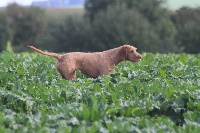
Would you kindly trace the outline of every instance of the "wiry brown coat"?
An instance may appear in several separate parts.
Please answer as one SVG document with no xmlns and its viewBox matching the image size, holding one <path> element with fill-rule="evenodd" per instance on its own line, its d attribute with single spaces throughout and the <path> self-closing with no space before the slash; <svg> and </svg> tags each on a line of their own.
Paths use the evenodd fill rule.
<svg viewBox="0 0 200 133">
<path fill-rule="evenodd" d="M 32 46 L 27 46 L 30 48 L 42 54 L 55 57 L 58 61 L 56 67 L 58 71 L 62 76 L 63 78 L 68 80 L 71 79 L 75 79 L 76 77 L 76 69 L 78 69 L 83 73 L 93 78 L 97 78 L 100 75 L 113 73 L 114 66 L 118 65 L 120 62 L 124 61 L 139 62 L 141 59 L 141 55 L 135 51 L 138 49 L 134 47 L 129 45 L 124 45 L 119 47 L 105 51 L 101 52 L 87 53 L 79 52 L 75 52 L 67 53 L 63 55 L 61 55 L 54 53 L 49 52 L 45 52 L 36 48 Z"/>
</svg>

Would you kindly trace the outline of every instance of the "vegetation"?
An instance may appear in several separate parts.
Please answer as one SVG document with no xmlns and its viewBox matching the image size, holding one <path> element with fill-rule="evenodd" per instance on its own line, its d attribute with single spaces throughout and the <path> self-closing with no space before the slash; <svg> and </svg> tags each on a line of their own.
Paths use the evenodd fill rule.
<svg viewBox="0 0 200 133">
<path fill-rule="evenodd" d="M 200 39 L 199 19 L 200 13 L 199 9 L 182 8 L 175 12 L 170 12 L 161 6 L 163 1 L 153 0 L 94 0 L 87 0 L 84 11 L 82 9 L 80 14 L 70 9 L 71 13 L 65 12 L 64 9 L 55 12 L 49 9 L 45 10 L 37 7 L 24 7 L 14 4 L 9 5 L 5 11 L 0 10 L 0 51 L 7 49 L 7 52 L 0 52 L 0 132 L 88 132 L 92 133 L 97 132 L 176 132 L 184 133 L 193 132 L 199 132 L 200 128 L 200 87 L 200 59 L 199 51 L 200 47 L 199 43 Z M 60 74 L 56 71 L 55 64 L 55 59 L 33 53 L 26 53 L 16 54 L 11 51 L 19 52 L 24 50 L 26 45 L 32 43 L 40 48 L 55 52 L 80 51 L 99 51 L 111 48 L 127 43 L 132 44 L 137 47 L 139 51 L 158 52 L 162 53 L 171 52 L 182 52 L 195 53 L 194 55 L 188 54 L 161 54 L 143 53 L 142 61 L 136 64 L 128 62 L 124 62 L 115 68 L 115 74 L 101 76 L 96 79 L 89 78 L 78 71 L 77 80 L 63 80 Z"/>
<path fill-rule="evenodd" d="M 93 38 L 95 45 L 96 48 L 104 50 L 107 48 L 111 48 L 116 47 L 123 44 L 124 43 L 132 44 L 142 51 L 148 51 L 155 52 L 166 53 L 170 51 L 172 52 L 176 50 L 176 46 L 175 46 L 173 41 L 175 36 L 175 29 L 168 16 L 165 16 L 163 11 L 163 15 L 154 20 L 151 20 L 147 18 L 145 14 L 141 14 L 139 10 L 137 10 L 133 7 L 131 8 L 127 8 L 127 6 L 122 4 L 116 4 L 118 5 L 108 7 L 106 11 L 103 11 L 96 15 L 96 18 L 93 20 L 92 25 Z M 154 9 L 156 8 L 155 6 Z M 165 22 L 160 22 L 163 21 Z"/>
<path fill-rule="evenodd" d="M 78 18 L 72 17 L 67 17 L 65 21 L 61 23 L 58 27 L 63 27 L 61 28 L 47 28 L 46 33 L 51 36 L 51 39 L 46 39 L 49 40 L 53 39 L 55 41 L 43 41 L 39 46 L 43 45 L 45 47 L 49 46 L 49 44 L 53 44 L 51 46 L 59 47 L 60 50 L 70 51 L 70 48 L 76 51 L 100 51 L 119 46 L 126 43 L 133 44 L 141 50 L 140 47 L 144 51 L 157 52 L 161 52 L 163 53 L 176 51 L 176 45 L 174 45 L 175 29 L 170 19 L 167 11 L 160 7 L 160 2 L 153 0 L 151 0 L 155 2 L 149 6 L 149 1 L 145 0 L 132 2 L 128 0 L 124 1 L 111 0 L 109 1 L 93 1 L 88 0 L 86 3 L 86 16 Z M 162 12 L 162 15 L 157 15 L 157 12 Z M 144 2 L 148 3 L 141 6 Z M 151 16 L 149 16 L 149 12 L 151 12 Z M 71 24 L 67 22 L 72 21 Z M 148 45 L 151 44 L 151 46 Z"/>
<path fill-rule="evenodd" d="M 82 21 L 84 20 L 82 16 L 80 16 L 77 14 L 78 15 L 71 16 L 67 16 L 62 22 L 58 22 L 50 21 L 49 22 L 46 27 L 47 27 L 44 32 L 44 34 L 40 35 L 38 39 L 36 45 L 37 43 L 38 47 L 43 47 L 43 49 L 46 49 L 50 51 L 58 52 L 62 52 L 81 51 L 87 51 L 92 49 L 89 49 L 88 44 L 90 41 L 92 37 L 90 36 L 91 34 L 91 28 L 86 21 Z"/>
<path fill-rule="evenodd" d="M 181 52 L 194 53 L 199 53 L 199 21 L 200 15 L 199 8 L 194 9 L 186 8 L 179 9 L 178 11 L 173 12 L 166 9 L 163 5 L 165 1 L 163 0 L 90 0 L 86 0 L 85 9 L 62 9 L 43 9 L 36 7 L 24 7 L 14 4 L 9 5 L 6 9 L 6 11 L 0 11 L 5 17 L 0 18 L 2 22 L 8 22 L 8 26 L 2 27 L 7 31 L 9 31 L 10 40 L 14 51 L 18 52 L 26 50 L 25 46 L 31 43 L 38 46 L 40 48 L 56 52 L 81 51 L 100 51 L 118 46 L 127 43 L 134 45 L 141 51 L 145 52 L 162 53 L 166 53 L 173 52 L 177 53 Z M 5 50 L 5 43 L 0 44 L 2 50 Z M 7 32 L 1 32 L 2 35 Z M 6 40 L 9 38 L 2 37 Z"/>
<path fill-rule="evenodd" d="M 9 39 L 9 34 L 7 20 L 5 14 L 4 14 L 0 12 L 0 51 L 1 53 L 4 49 L 5 50 L 7 42 Z"/>
<path fill-rule="evenodd" d="M 6 12 L 7 16 L 8 16 L 10 32 L 12 38 L 11 39 L 12 45 L 18 47 L 15 47 L 18 52 L 21 50 L 25 49 L 24 48 L 27 44 L 35 42 L 38 35 L 42 33 L 44 29 L 45 17 L 44 10 L 38 7 L 28 7 L 30 8 L 20 6 L 16 4 L 12 4 L 7 7 Z"/>
<path fill-rule="evenodd" d="M 133 64 L 129 62 L 125 62 L 116 67 L 115 74 L 100 77 L 96 79 L 87 78 L 82 74 L 78 72 L 78 79 L 69 81 L 63 80 L 59 73 L 55 70 L 55 59 L 41 55 L 24 53 L 22 54 L 16 54 L 8 52 L 4 52 L 0 54 L 0 67 L 0 131 L 3 132 L 90 132 L 179 132 L 198 132 L 200 128 L 199 126 L 200 106 L 199 97 L 200 87 L 200 55 L 174 54 L 151 54 L 145 53 L 141 62 L 137 64 Z"/>
<path fill-rule="evenodd" d="M 48 20 L 49 18 L 51 21 L 55 20 L 53 21 L 57 20 L 62 21 L 62 17 L 64 20 L 67 16 L 72 15 L 80 15 L 80 16 L 84 14 L 85 13 L 85 9 L 80 7 L 74 7 L 72 8 L 47 8 L 46 7 L 45 12 Z"/>
<path fill-rule="evenodd" d="M 200 19 L 200 8 L 192 9 L 184 7 L 184 8 L 179 9 L 172 17 L 172 19 L 177 29 L 178 33 L 176 39 L 176 41 L 180 47 L 183 47 L 184 51 L 188 53 L 199 53 L 199 49 L 200 35 L 199 37 L 200 31 L 200 25 L 199 27 Z"/>
</svg>

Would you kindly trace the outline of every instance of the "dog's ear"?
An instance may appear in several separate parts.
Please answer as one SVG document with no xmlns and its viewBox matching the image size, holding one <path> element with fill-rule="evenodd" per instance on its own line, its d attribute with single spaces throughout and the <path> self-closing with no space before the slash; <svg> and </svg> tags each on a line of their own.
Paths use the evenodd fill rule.
<svg viewBox="0 0 200 133">
<path fill-rule="evenodd" d="M 127 44 L 125 44 L 121 47 L 128 48 L 130 46 Z"/>
<path fill-rule="evenodd" d="M 121 54 L 124 55 L 125 59 L 126 61 L 128 57 L 128 51 L 130 47 L 130 46 L 126 44 L 122 46 Z"/>
<path fill-rule="evenodd" d="M 129 49 L 133 46 L 126 44 L 125 44 L 121 47 L 124 47 L 125 49 Z"/>
<path fill-rule="evenodd" d="M 122 48 L 125 53 L 127 54 L 129 49 L 130 49 L 130 46 L 126 44 L 122 46 L 124 48 Z"/>
</svg>

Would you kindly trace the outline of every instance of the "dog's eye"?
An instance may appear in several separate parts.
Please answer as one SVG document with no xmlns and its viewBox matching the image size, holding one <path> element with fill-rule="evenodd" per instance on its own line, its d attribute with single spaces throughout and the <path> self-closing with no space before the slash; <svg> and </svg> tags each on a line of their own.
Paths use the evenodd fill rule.
<svg viewBox="0 0 200 133">
<path fill-rule="evenodd" d="M 132 53 L 134 53 L 134 50 L 129 51 Z"/>
</svg>

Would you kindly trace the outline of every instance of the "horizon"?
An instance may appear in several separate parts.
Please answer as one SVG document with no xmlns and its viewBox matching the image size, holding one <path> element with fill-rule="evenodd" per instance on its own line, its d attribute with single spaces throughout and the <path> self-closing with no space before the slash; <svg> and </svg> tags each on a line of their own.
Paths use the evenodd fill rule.
<svg viewBox="0 0 200 133">
<path fill-rule="evenodd" d="M 194 8 L 200 7 L 200 1 L 198 0 L 189 0 L 191 1 L 185 0 L 175 0 L 177 1 L 171 0 L 165 0 L 167 1 L 165 5 L 163 6 L 171 9 L 178 9 L 182 7 L 186 6 Z M 22 6 L 31 6 L 32 2 L 43 1 L 49 1 L 47 0 L 1 0 L 0 5 L 0 7 L 7 7 L 8 5 L 12 3 L 16 3 Z"/>
</svg>

